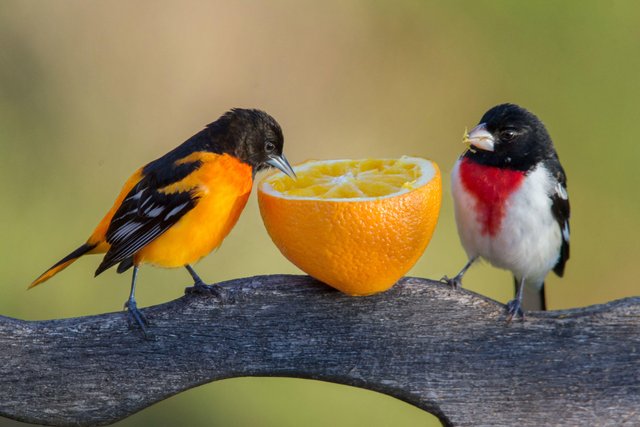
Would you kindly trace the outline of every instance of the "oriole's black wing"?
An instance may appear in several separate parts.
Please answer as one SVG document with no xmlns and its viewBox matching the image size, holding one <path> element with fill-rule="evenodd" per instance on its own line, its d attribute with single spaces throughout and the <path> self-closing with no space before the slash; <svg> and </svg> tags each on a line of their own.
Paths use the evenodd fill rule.
<svg viewBox="0 0 640 427">
<path fill-rule="evenodd" d="M 570 255 L 570 228 L 569 224 L 570 214 L 570 205 L 567 190 L 566 191 L 567 182 L 565 173 L 557 158 L 553 158 L 546 163 L 547 166 L 557 182 L 553 192 L 550 196 L 552 201 L 552 213 L 559 225 L 561 232 L 562 241 L 559 258 L 553 270 L 558 276 L 562 277 L 564 273 L 565 265 Z"/>
<path fill-rule="evenodd" d="M 132 265 L 131 257 L 138 251 L 174 225 L 179 219 L 196 206 L 198 198 L 192 191 L 166 193 L 157 190 L 172 184 L 178 182 L 200 167 L 201 161 L 193 162 L 176 165 L 172 163 L 162 165 L 155 161 L 143 169 L 143 177 L 140 181 L 128 194 L 114 215 L 106 234 L 106 240 L 111 246 L 94 275 L 96 275 L 117 264 L 123 262 L 123 268 L 119 268 L 120 273 Z"/>
</svg>

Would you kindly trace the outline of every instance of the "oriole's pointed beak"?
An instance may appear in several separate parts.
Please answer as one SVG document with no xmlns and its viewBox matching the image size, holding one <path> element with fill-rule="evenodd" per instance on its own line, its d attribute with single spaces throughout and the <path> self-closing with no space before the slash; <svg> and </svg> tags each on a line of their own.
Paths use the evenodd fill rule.
<svg viewBox="0 0 640 427">
<path fill-rule="evenodd" d="M 269 157 L 266 163 L 278 169 L 293 179 L 295 179 L 296 175 L 294 171 L 284 155 L 285 154 L 278 155 L 273 155 Z"/>
<path fill-rule="evenodd" d="M 491 133 L 486 130 L 486 123 L 481 123 L 475 127 L 466 135 L 465 142 L 467 142 L 471 145 L 481 150 L 494 152 L 495 141 L 494 137 Z"/>
</svg>

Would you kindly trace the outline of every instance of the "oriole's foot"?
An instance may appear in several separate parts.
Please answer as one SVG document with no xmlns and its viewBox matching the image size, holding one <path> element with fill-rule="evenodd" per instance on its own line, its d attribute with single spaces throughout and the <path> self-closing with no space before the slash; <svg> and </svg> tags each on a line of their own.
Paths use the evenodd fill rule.
<svg viewBox="0 0 640 427">
<path fill-rule="evenodd" d="M 147 319 L 137 307 L 136 301 L 134 299 L 130 299 L 123 305 L 126 311 L 128 316 L 129 326 L 131 328 L 139 328 L 145 338 L 148 338 L 147 331 L 147 327 L 149 324 Z"/>
<path fill-rule="evenodd" d="M 523 322 L 525 320 L 525 316 L 523 311 L 521 307 L 521 301 L 517 298 L 508 302 L 505 307 L 507 313 L 507 317 L 506 319 L 507 323 L 511 322 L 514 316 L 516 317 L 520 317 Z"/>
<path fill-rule="evenodd" d="M 193 286 L 185 288 L 185 294 L 197 294 L 211 296 L 215 297 L 220 303 L 224 303 L 228 298 L 228 291 L 221 286 L 216 284 L 208 285 L 201 281 L 196 281 Z"/>
<path fill-rule="evenodd" d="M 462 286 L 462 277 L 461 275 L 457 275 L 452 278 L 448 278 L 445 274 L 440 280 L 440 282 L 448 285 L 453 289 L 460 289 Z"/>
</svg>

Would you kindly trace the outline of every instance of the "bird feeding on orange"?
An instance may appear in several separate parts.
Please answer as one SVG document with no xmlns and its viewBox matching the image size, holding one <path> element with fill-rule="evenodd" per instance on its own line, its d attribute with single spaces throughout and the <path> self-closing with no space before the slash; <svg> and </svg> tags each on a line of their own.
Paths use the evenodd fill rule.
<svg viewBox="0 0 640 427">
<path fill-rule="evenodd" d="M 116 265 L 119 274 L 133 267 L 130 295 L 125 305 L 131 320 L 145 332 L 146 319 L 138 309 L 135 298 L 136 279 L 139 266 L 146 263 L 166 268 L 185 267 L 193 278 L 195 290 L 216 292 L 216 288 L 204 284 L 191 265 L 219 246 L 235 224 L 245 205 L 250 194 L 254 176 L 258 171 L 274 166 L 290 176 L 295 176 L 283 153 L 283 133 L 276 120 L 263 111 L 252 109 L 233 109 L 173 150 L 139 169 L 127 180 L 115 202 L 86 242 L 41 275 L 31 284 L 31 288 L 49 279 L 85 254 L 106 253 L 95 275 Z"/>
<path fill-rule="evenodd" d="M 308 161 L 295 167 L 297 179 L 293 180 L 280 173 L 269 175 L 258 184 L 258 198 L 261 215 L 269 235 L 286 258 L 309 275 L 345 293 L 352 295 L 369 295 L 387 290 L 413 266 L 427 247 L 438 219 L 441 200 L 441 176 L 438 166 L 432 161 L 415 157 L 404 157 L 397 159 L 333 160 Z"/>
</svg>

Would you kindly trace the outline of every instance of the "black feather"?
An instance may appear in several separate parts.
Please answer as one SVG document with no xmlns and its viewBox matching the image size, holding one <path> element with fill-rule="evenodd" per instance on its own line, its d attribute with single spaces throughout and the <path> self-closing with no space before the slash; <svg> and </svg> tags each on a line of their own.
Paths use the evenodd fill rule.
<svg viewBox="0 0 640 427">
<path fill-rule="evenodd" d="M 472 159 L 476 162 L 485 165 L 526 172 L 532 170 L 541 162 L 555 154 L 553 143 L 544 125 L 537 116 L 523 108 L 513 104 L 502 104 L 492 108 L 485 113 L 479 122 L 486 124 L 486 129 L 495 137 L 494 151 L 476 150 L 468 150 L 463 156 Z M 518 132 L 514 140 L 504 141 L 501 135 L 505 129 L 514 129 Z"/>
<path fill-rule="evenodd" d="M 147 186 L 150 182 L 154 182 L 150 175 L 142 179 L 130 192 L 114 215 L 106 234 L 106 240 L 112 246 L 104 257 L 102 262 L 96 271 L 95 276 L 113 266 L 129 259 L 137 252 L 167 230 L 196 205 L 198 196 L 189 191 L 165 194 Z M 128 267 L 126 262 L 118 271 L 125 271 Z"/>
<path fill-rule="evenodd" d="M 120 263 L 117 268 L 117 273 L 120 274 L 126 271 L 132 267 L 133 265 L 133 257 L 129 257 L 121 262 Z"/>
<path fill-rule="evenodd" d="M 567 192 L 567 182 L 565 173 L 556 155 L 545 161 L 545 165 L 555 179 L 561 187 L 560 191 L 554 191 L 551 195 L 552 206 L 551 207 L 552 213 L 560 228 L 562 236 L 562 243 L 558 260 L 553 270 L 558 276 L 563 277 L 565 266 L 570 256 L 570 251 L 569 234 L 570 228 L 569 224 L 570 216 L 570 204 Z"/>
<path fill-rule="evenodd" d="M 56 263 L 44 272 L 37 280 L 44 275 L 50 271 L 69 261 L 74 260 L 85 254 L 96 247 L 96 244 L 91 244 L 85 243 L 63 258 Z"/>
</svg>

